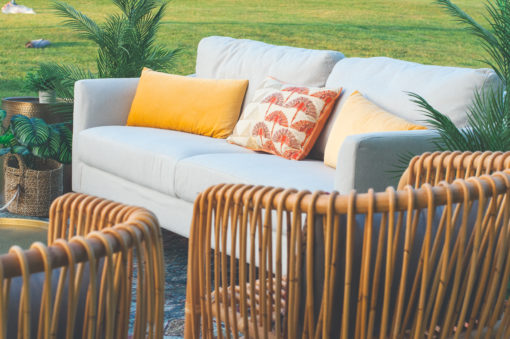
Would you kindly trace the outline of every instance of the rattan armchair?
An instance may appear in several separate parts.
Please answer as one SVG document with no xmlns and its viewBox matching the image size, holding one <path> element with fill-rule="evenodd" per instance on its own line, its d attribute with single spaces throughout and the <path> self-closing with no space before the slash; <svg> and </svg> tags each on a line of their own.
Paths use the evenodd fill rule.
<svg viewBox="0 0 510 339">
<path fill-rule="evenodd" d="M 130 320 L 133 324 L 133 338 L 162 338 L 163 332 L 164 279 L 161 235 L 159 225 L 153 214 L 141 208 L 128 206 L 81 194 L 68 194 L 55 200 L 50 211 L 48 246 L 35 242 L 29 250 L 22 250 L 18 247 L 12 247 L 8 253 L 0 257 L 0 338 L 7 338 L 33 338 L 127 338 Z M 136 292 L 131 290 L 134 278 L 137 282 Z M 137 303 L 134 307 L 131 303 L 132 299 Z"/>
<path fill-rule="evenodd" d="M 185 338 L 235 337 L 268 338 L 374 338 L 425 338 L 510 337 L 510 315 L 507 288 L 510 275 L 510 235 L 509 231 L 510 205 L 510 170 L 482 176 L 482 172 L 503 168 L 478 154 L 465 164 L 492 163 L 478 172 L 466 171 L 480 176 L 460 179 L 465 173 L 457 159 L 467 156 L 455 153 L 452 157 L 459 171 L 446 177 L 452 183 L 439 182 L 441 175 L 438 169 L 427 171 L 435 175 L 421 176 L 415 159 L 404 179 L 421 187 L 403 186 L 399 192 L 389 187 L 385 192 L 345 195 L 303 192 L 267 187 L 239 185 L 217 185 L 202 193 L 196 201 L 190 239 Z M 444 155 L 425 155 L 433 164 L 448 163 Z M 491 159 L 505 158 L 496 163 L 506 164 L 506 155 L 496 154 Z"/>
<path fill-rule="evenodd" d="M 465 179 L 474 176 L 479 176 L 510 168 L 510 152 L 457 152 L 443 152 L 425 153 L 412 159 L 408 167 L 402 176 L 398 185 L 398 189 L 403 189 L 407 184 L 417 188 L 426 183 L 433 185 L 438 185 L 441 181 L 452 182 L 456 179 Z"/>
</svg>

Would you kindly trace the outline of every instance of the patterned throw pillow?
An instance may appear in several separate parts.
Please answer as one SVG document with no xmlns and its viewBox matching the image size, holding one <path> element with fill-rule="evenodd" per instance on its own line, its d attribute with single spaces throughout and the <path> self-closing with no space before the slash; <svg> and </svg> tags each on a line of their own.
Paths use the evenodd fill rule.
<svg viewBox="0 0 510 339">
<path fill-rule="evenodd" d="M 259 89 L 255 93 L 253 101 L 247 105 L 231 136 L 226 141 L 257 151 L 262 151 L 274 154 L 288 159 L 301 160 L 307 156 L 321 131 L 342 88 L 332 89 L 313 87 L 296 86 L 283 83 L 273 78 L 267 78 Z"/>
</svg>

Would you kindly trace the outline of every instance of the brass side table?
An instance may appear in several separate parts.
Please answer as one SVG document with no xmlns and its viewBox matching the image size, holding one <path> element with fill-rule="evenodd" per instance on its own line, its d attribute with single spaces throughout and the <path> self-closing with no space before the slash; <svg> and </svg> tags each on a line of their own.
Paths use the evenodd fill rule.
<svg viewBox="0 0 510 339">
<path fill-rule="evenodd" d="M 43 220 L 16 218 L 4 218 L 0 218 L 0 254 L 8 253 L 10 246 L 17 245 L 24 249 L 28 249 L 32 243 L 37 241 L 47 244 L 48 222 Z"/>
</svg>

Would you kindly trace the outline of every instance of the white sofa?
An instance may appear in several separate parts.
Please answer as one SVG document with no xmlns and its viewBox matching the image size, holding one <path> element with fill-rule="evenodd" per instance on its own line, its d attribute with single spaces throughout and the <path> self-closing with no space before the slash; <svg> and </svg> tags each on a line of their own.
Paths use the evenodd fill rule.
<svg viewBox="0 0 510 339">
<path fill-rule="evenodd" d="M 73 190 L 148 208 L 156 214 L 162 226 L 184 236 L 188 236 L 194 200 L 198 193 L 211 185 L 224 182 L 291 187 L 299 189 L 348 192 L 352 189 L 365 192 L 369 187 L 381 190 L 397 181 L 393 173 L 400 155 L 411 152 L 417 154 L 434 148 L 432 140 L 437 134 L 431 130 L 364 134 L 348 137 L 342 146 L 338 156 L 338 168 L 334 169 L 323 165 L 322 155 L 331 126 L 339 110 L 352 91 L 359 90 L 362 94 L 388 111 L 416 123 L 423 123 L 423 114 L 409 99 L 407 92 L 415 92 L 425 97 L 432 105 L 451 118 L 459 126 L 466 125 L 466 113 L 475 89 L 498 84 L 497 76 L 491 70 L 430 66 L 387 58 L 345 58 L 341 52 L 304 49 L 266 44 L 261 42 L 220 37 L 203 38 L 198 47 L 196 66 L 196 77 L 249 79 L 249 85 L 243 106 L 249 102 L 254 92 L 266 76 L 272 76 L 280 80 L 298 85 L 344 87 L 344 92 L 309 158 L 302 161 L 287 160 L 272 155 L 254 152 L 218 139 L 169 130 L 125 126 L 138 79 L 109 79 L 83 80 L 76 83 L 75 90 L 73 158 Z"/>
</svg>

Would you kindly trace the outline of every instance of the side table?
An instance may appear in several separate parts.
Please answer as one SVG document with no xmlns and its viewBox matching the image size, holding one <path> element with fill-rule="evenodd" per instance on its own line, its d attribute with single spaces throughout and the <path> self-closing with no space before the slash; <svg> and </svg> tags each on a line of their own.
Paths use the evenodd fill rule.
<svg viewBox="0 0 510 339">
<path fill-rule="evenodd" d="M 48 222 L 43 220 L 15 218 L 5 218 L 0 218 L 0 254 L 7 253 L 10 247 L 14 245 L 17 245 L 24 249 L 28 249 L 32 243 L 37 241 L 47 244 Z"/>
</svg>

